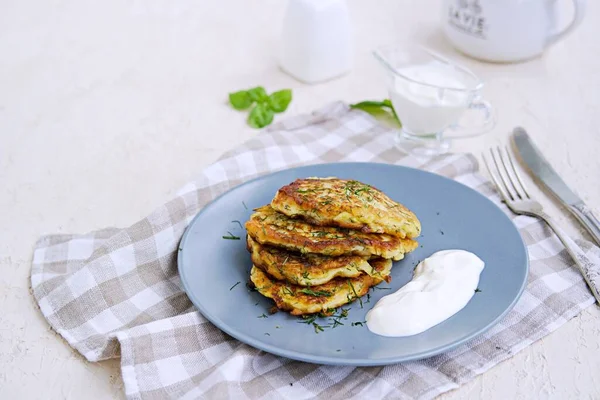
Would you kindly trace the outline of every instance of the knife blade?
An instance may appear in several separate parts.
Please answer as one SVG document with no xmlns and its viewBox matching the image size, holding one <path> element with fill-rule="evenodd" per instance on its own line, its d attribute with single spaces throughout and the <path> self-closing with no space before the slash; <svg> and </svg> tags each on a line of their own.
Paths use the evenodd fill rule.
<svg viewBox="0 0 600 400">
<path fill-rule="evenodd" d="M 542 183 L 556 196 L 588 231 L 597 243 L 600 245 L 600 223 L 580 197 L 570 189 L 548 162 L 533 142 L 523 127 L 516 127 L 513 131 L 512 137 L 515 149 L 522 160 L 530 172 L 536 179 Z"/>
</svg>

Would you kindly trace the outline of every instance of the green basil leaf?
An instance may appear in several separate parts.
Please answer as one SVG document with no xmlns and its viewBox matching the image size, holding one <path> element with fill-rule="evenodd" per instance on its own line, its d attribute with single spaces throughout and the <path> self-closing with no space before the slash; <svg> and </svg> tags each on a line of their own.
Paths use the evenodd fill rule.
<svg viewBox="0 0 600 400">
<path fill-rule="evenodd" d="M 258 129 L 262 128 L 268 125 L 272 122 L 274 117 L 274 113 L 267 104 L 262 103 L 256 105 L 251 111 L 248 117 L 248 124 L 252 127 Z"/>
<path fill-rule="evenodd" d="M 362 105 L 359 107 L 353 107 L 353 108 L 362 110 L 376 117 L 381 116 L 391 115 L 391 112 L 386 108 L 379 105 Z"/>
<path fill-rule="evenodd" d="M 259 86 L 248 90 L 248 93 L 252 100 L 257 102 L 258 103 L 266 101 L 268 98 L 267 94 L 264 88 Z"/>
<path fill-rule="evenodd" d="M 394 108 L 392 102 L 388 99 L 384 99 L 383 102 L 391 111 L 394 117 L 394 118 L 400 126 L 401 128 L 402 124 Z"/>
<path fill-rule="evenodd" d="M 244 110 L 248 108 L 252 105 L 253 101 L 248 91 L 237 91 L 239 92 L 230 93 L 229 96 L 230 105 L 237 110 Z"/>
<path fill-rule="evenodd" d="M 279 91 L 278 91 L 271 94 L 268 99 L 268 103 L 270 107 L 274 112 L 279 113 L 283 112 L 286 110 L 292 99 L 292 91 L 289 89 L 284 89 Z"/>
<path fill-rule="evenodd" d="M 350 105 L 350 108 L 355 109 L 359 109 L 368 113 L 372 115 L 377 118 L 387 119 L 391 119 L 401 127 L 402 125 L 397 115 L 392 103 L 389 99 L 385 99 L 382 101 L 365 101 Z"/>
<path fill-rule="evenodd" d="M 363 109 L 368 108 L 384 107 L 388 107 L 388 106 L 385 101 L 364 101 L 354 104 L 350 105 L 351 108 Z"/>
</svg>

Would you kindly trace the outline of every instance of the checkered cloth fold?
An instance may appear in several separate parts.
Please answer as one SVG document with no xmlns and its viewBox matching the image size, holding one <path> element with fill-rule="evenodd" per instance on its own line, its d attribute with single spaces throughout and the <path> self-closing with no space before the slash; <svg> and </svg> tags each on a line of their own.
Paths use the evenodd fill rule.
<svg viewBox="0 0 600 400">
<path fill-rule="evenodd" d="M 260 399 L 321 397 L 331 399 L 344 398 L 431 398 L 470 380 L 554 330 L 595 301 L 560 242 L 543 223 L 533 218 L 509 214 L 487 180 L 476 174 L 478 166 L 474 157 L 464 154 L 453 154 L 422 160 L 404 154 L 394 148 L 390 131 L 367 114 L 348 108 L 344 103 L 334 103 L 311 114 L 289 118 L 222 156 L 220 160 L 205 169 L 196 180 L 181 189 L 176 197 L 145 218 L 124 229 L 110 228 L 82 235 L 52 235 L 41 238 L 35 245 L 31 275 L 33 293 L 43 314 L 50 324 L 74 348 L 91 362 L 121 356 L 126 395 L 129 399 L 200 398 L 245 398 Z M 383 162 L 420 168 L 452 178 L 485 194 L 510 215 L 528 246 L 531 268 L 527 288 L 514 309 L 499 323 L 486 333 L 451 351 L 423 360 L 382 367 L 350 367 L 322 366 L 294 361 L 262 352 L 229 337 L 204 319 L 194 308 L 183 291 L 177 272 L 176 251 L 184 229 L 198 211 L 218 195 L 251 178 L 285 168 L 317 163 L 342 161 Z M 577 242 L 589 255 L 600 258 L 600 251 L 587 242 Z"/>
</svg>

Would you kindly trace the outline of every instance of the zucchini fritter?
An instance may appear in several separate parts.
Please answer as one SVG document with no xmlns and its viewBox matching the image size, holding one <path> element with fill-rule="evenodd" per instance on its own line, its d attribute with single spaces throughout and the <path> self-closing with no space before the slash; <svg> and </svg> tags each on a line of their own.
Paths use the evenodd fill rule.
<svg viewBox="0 0 600 400">
<path fill-rule="evenodd" d="M 349 278 L 356 277 L 364 273 L 371 275 L 380 274 L 377 270 L 371 266 L 365 257 L 351 255 L 332 257 L 315 254 L 303 254 L 267 245 L 262 245 L 247 236 L 247 244 L 253 265 L 262 270 L 275 279 L 303 286 L 322 285 L 337 277 L 344 277 Z"/>
<path fill-rule="evenodd" d="M 266 244 L 302 253 L 315 253 L 329 256 L 356 255 L 367 257 L 376 256 L 388 259 L 399 260 L 403 258 L 404 254 L 415 249 L 419 243 L 411 239 L 403 239 L 397 236 L 385 234 L 367 233 L 355 230 L 333 227 L 325 227 L 312 225 L 300 219 L 291 218 L 274 210 L 270 205 L 257 208 L 245 225 L 248 234 L 255 240 L 261 244 Z"/>
<path fill-rule="evenodd" d="M 317 313 L 328 313 L 333 309 L 353 301 L 366 294 L 369 288 L 382 282 L 384 278 L 389 276 L 392 265 L 392 260 L 377 259 L 370 261 L 380 276 L 373 276 L 362 274 L 354 278 L 336 278 L 323 285 L 307 287 L 290 284 L 272 279 L 260 269 L 255 266 L 252 267 L 250 278 L 259 293 L 274 300 L 278 309 L 288 311 L 293 315 L 299 315 Z"/>
<path fill-rule="evenodd" d="M 401 237 L 415 238 L 420 235 L 421 225 L 415 214 L 374 187 L 355 180 L 347 180 L 332 177 L 328 178 L 311 178 L 299 179 L 279 189 L 270 205 L 276 210 L 291 217 L 301 217 L 312 224 L 322 226 L 335 226 L 360 230 L 369 233 L 384 233 Z"/>
</svg>

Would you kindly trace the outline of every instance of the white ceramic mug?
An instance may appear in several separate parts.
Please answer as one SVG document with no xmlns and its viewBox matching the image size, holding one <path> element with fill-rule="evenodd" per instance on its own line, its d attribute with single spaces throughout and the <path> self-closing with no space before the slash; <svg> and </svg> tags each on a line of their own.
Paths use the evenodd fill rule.
<svg viewBox="0 0 600 400">
<path fill-rule="evenodd" d="M 585 12 L 586 0 L 573 0 L 574 8 L 573 20 L 564 28 L 560 29 L 557 25 L 557 0 L 444 0 L 442 23 L 444 34 L 458 50 L 474 58 L 495 62 L 514 62 L 526 60 L 541 55 L 546 48 L 574 30 L 582 20 Z"/>
</svg>

